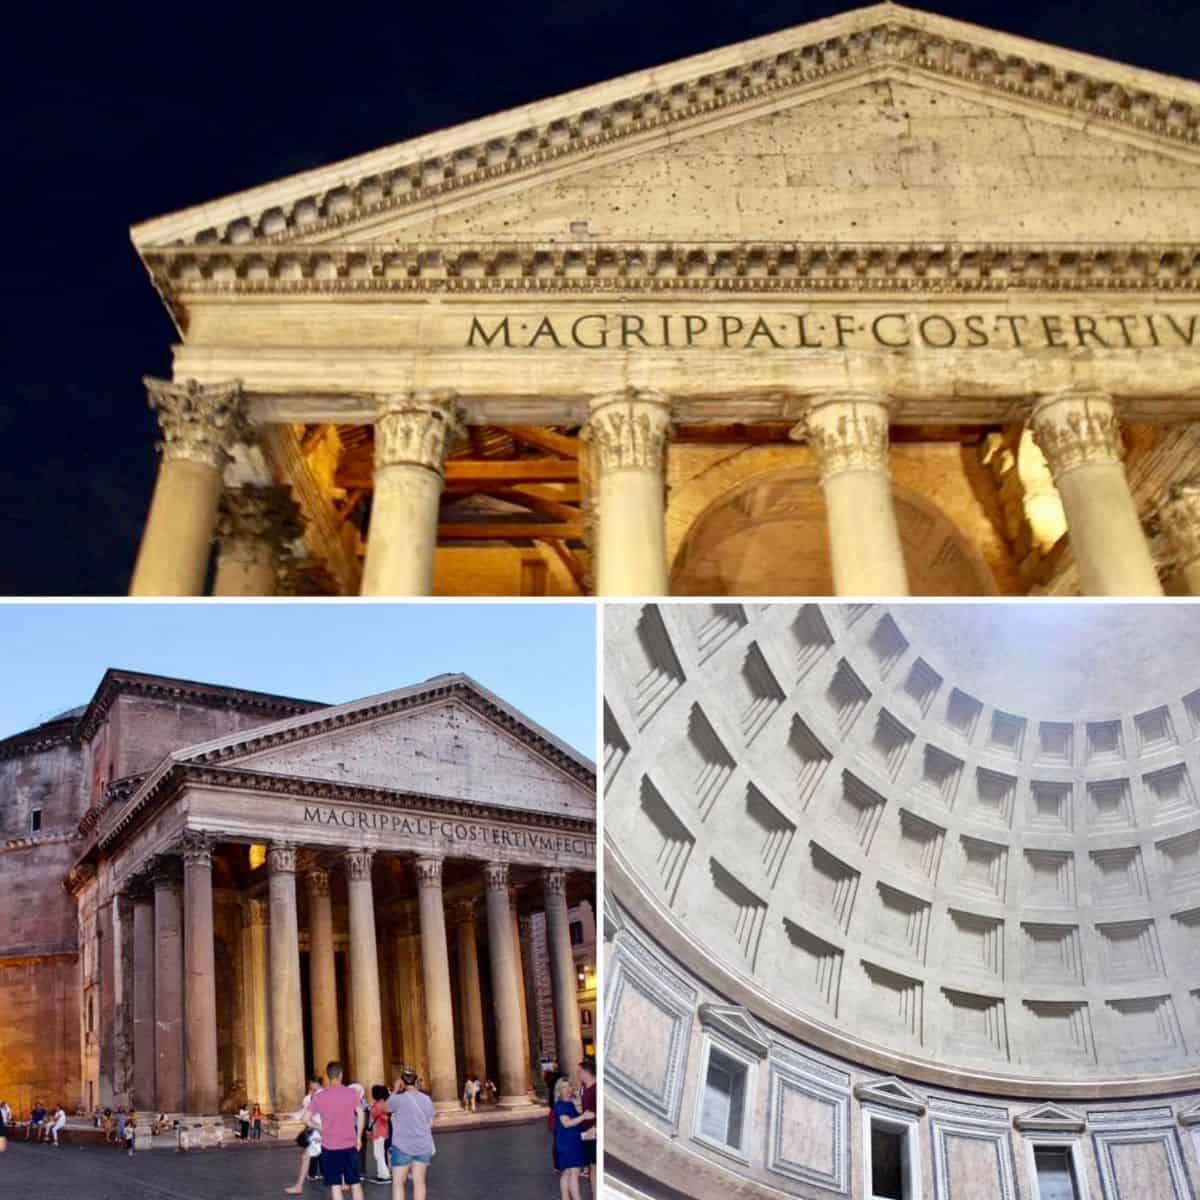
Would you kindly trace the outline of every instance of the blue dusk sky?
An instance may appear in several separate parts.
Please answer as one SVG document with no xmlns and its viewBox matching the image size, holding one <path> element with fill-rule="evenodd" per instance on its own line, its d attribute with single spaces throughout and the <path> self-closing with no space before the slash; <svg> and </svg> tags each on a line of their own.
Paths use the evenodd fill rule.
<svg viewBox="0 0 1200 1200">
<path fill-rule="evenodd" d="M 201 604 L 125 603 L 0 604 L 0 738 L 12 735 L 89 700 L 107 668 L 112 667 L 337 704 L 406 686 L 440 673 L 464 672 L 587 756 L 595 759 L 595 607 L 589 603 L 396 604 L 336 603 Z"/>
</svg>

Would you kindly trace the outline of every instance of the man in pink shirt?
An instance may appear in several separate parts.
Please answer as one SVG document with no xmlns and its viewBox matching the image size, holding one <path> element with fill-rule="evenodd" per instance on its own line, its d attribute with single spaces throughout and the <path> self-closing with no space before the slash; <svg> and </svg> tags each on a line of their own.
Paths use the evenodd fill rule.
<svg viewBox="0 0 1200 1200">
<path fill-rule="evenodd" d="M 334 1060 L 327 1065 L 328 1086 L 314 1096 L 308 1107 L 308 1119 L 311 1126 L 313 1115 L 319 1116 L 322 1142 L 321 1167 L 326 1184 L 330 1187 L 333 1200 L 340 1200 L 348 1186 L 353 1200 L 363 1200 L 358 1150 L 363 1128 L 362 1095 L 355 1089 L 342 1084 L 342 1065 Z"/>
</svg>

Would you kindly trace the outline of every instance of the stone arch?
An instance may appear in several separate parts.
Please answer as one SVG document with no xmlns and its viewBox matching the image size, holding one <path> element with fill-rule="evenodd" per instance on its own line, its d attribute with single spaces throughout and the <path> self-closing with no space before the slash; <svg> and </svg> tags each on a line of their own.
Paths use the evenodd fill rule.
<svg viewBox="0 0 1200 1200">
<path fill-rule="evenodd" d="M 672 563 L 670 590 L 675 595 L 832 595 L 833 587 L 824 498 L 815 466 L 775 470 L 746 480 L 715 498 L 694 518 L 683 535 Z M 910 488 L 894 483 L 893 492 L 912 595 L 973 596 L 998 594 L 997 584 L 985 560 L 940 507 Z"/>
</svg>

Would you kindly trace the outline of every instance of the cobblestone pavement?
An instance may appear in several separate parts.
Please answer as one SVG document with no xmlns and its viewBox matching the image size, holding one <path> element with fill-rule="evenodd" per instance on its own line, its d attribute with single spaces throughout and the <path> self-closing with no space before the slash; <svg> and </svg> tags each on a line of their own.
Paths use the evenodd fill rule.
<svg viewBox="0 0 1200 1200">
<path fill-rule="evenodd" d="M 295 1178 L 299 1154 L 293 1147 L 236 1147 L 181 1154 L 166 1149 L 140 1153 L 131 1158 L 111 1148 L 28 1144 L 10 1139 L 8 1152 L 0 1157 L 0 1200 L 265 1200 L 278 1200 Z M 551 1165 L 549 1134 L 544 1121 L 515 1126 L 436 1134 L 437 1154 L 429 1176 L 429 1200 L 460 1200 L 465 1196 L 499 1200 L 557 1200 L 558 1178 Z M 389 1200 L 390 1188 L 364 1183 L 365 1200 Z M 329 1190 L 310 1183 L 305 1191 L 306 1200 L 325 1200 Z"/>
</svg>

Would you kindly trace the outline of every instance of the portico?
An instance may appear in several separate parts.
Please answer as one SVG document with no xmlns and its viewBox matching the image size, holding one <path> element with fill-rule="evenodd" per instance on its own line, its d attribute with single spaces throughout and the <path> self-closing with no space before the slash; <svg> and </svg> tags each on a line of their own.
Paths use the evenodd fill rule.
<svg viewBox="0 0 1200 1200">
<path fill-rule="evenodd" d="M 390 1083 L 403 1063 L 415 1067 L 438 1106 L 457 1108 L 466 1071 L 497 1081 L 501 1107 L 525 1106 L 539 1083 L 540 1036 L 529 1028 L 526 996 L 537 984 L 522 967 L 517 918 L 544 912 L 554 991 L 557 1047 L 577 1063 L 582 1051 L 573 954 L 564 905 L 594 900 L 594 774 L 589 762 L 464 676 L 441 676 L 416 687 L 267 724 L 178 752 L 135 781 L 98 818 L 94 840 L 69 877 L 80 911 L 81 940 L 103 926 L 109 952 L 132 967 L 113 982 L 111 1016 L 100 1031 L 100 1060 L 111 1064 L 104 1084 L 84 1066 L 85 1091 L 109 1102 L 203 1118 L 256 1100 L 280 1121 L 300 1105 L 306 1075 L 339 1057 L 356 1083 Z"/>
<path fill-rule="evenodd" d="M 312 590 L 346 594 L 581 593 L 1095 594 L 1150 595 L 1193 588 L 1181 547 L 1195 537 L 1195 508 L 1169 501 L 1200 467 L 1200 227 L 1190 200 L 1200 179 L 1200 86 L 883 3 L 474 122 L 137 226 L 133 242 L 180 328 L 171 381 L 146 381 L 164 430 L 162 469 L 132 587 L 136 593 L 201 590 L 215 527 L 221 591 Z M 249 488 L 282 488 L 292 507 L 254 540 L 217 513 L 247 508 L 227 495 Z"/>
</svg>

